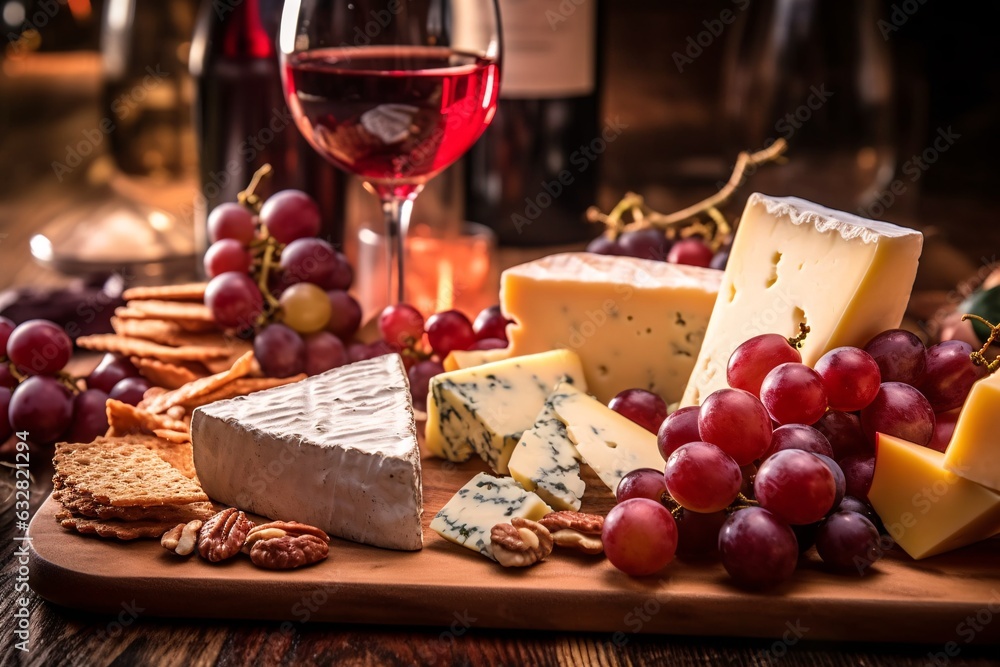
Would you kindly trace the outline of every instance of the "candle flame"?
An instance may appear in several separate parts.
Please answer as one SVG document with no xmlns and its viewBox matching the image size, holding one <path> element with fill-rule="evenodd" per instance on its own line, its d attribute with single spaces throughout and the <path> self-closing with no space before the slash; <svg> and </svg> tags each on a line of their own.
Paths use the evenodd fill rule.
<svg viewBox="0 0 1000 667">
<path fill-rule="evenodd" d="M 442 312 L 453 309 L 455 303 L 453 266 L 451 262 L 444 258 L 438 260 L 438 275 L 437 294 L 435 312 Z"/>
</svg>

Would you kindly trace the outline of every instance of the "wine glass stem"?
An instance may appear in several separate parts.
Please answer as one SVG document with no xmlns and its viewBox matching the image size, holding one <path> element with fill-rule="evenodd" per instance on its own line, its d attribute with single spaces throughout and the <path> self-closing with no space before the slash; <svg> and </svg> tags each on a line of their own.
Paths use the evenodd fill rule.
<svg viewBox="0 0 1000 667">
<path fill-rule="evenodd" d="M 385 224 L 385 234 L 387 254 L 388 304 L 402 303 L 405 301 L 404 282 L 404 267 L 405 241 L 413 205 L 412 199 L 390 196 L 382 199 L 382 207 Z"/>
</svg>

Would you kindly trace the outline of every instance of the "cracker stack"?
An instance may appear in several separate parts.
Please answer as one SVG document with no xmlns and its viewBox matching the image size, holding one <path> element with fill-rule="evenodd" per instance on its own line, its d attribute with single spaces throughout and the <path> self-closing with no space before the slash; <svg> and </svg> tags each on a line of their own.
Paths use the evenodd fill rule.
<svg viewBox="0 0 1000 667">
<path fill-rule="evenodd" d="M 195 478 L 191 443 L 175 443 L 156 437 L 130 435 L 126 437 L 104 437 L 87 444 L 58 443 L 55 453 L 54 496 L 64 507 L 55 517 L 63 527 L 80 533 L 127 540 L 146 537 L 157 538 L 177 524 L 210 517 L 214 512 L 213 506 Z"/>
<path fill-rule="evenodd" d="M 169 389 L 175 389 L 201 378 L 230 369 L 237 359 L 252 349 L 250 342 L 227 334 L 216 326 L 210 311 L 203 303 L 206 283 L 184 285 L 134 288 L 125 291 L 126 306 L 116 310 L 111 323 L 116 333 L 80 337 L 77 342 L 80 347 L 94 351 L 115 352 L 126 356 L 152 384 Z"/>
</svg>

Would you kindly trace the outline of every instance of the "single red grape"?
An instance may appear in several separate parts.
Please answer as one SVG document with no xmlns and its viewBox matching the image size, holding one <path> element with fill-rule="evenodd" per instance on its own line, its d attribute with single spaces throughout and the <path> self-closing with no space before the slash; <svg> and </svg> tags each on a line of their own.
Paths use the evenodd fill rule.
<svg viewBox="0 0 1000 667">
<path fill-rule="evenodd" d="M 348 362 L 347 352 L 341 340 L 333 334 L 327 331 L 321 331 L 305 337 L 304 341 L 305 347 L 305 371 L 308 375 L 313 376 L 344 365 Z"/>
<path fill-rule="evenodd" d="M 670 242 L 663 231 L 651 228 L 625 232 L 619 236 L 617 243 L 623 255 L 643 259 L 659 261 L 665 261 L 670 250 Z"/>
<path fill-rule="evenodd" d="M 879 367 L 882 382 L 899 382 L 917 386 L 923 378 L 926 365 L 926 350 L 922 341 L 913 333 L 899 329 L 884 331 L 874 337 L 863 348 L 875 361 Z"/>
<path fill-rule="evenodd" d="M 795 534 L 787 524 L 762 507 L 750 507 L 732 513 L 722 526 L 719 536 L 719 550 L 724 567 L 736 583 L 747 588 L 760 589 L 773 587 L 791 578 L 797 566 L 799 551 Z"/>
<path fill-rule="evenodd" d="M 671 263 L 709 268 L 712 262 L 714 256 L 714 252 L 703 240 L 696 238 L 686 238 L 678 241 L 671 247 L 667 256 L 667 261 Z"/>
<path fill-rule="evenodd" d="M 667 406 L 664 400 L 658 395 L 642 389 L 626 389 L 616 395 L 609 403 L 609 408 L 641 426 L 652 433 L 656 434 L 667 416 Z"/>
<path fill-rule="evenodd" d="M 934 432 L 935 416 L 931 405 L 921 392 L 909 385 L 893 382 L 888 382 L 882 384 L 873 402 L 861 412 L 860 418 L 862 428 L 870 443 L 875 444 L 876 433 L 884 433 L 924 446 L 930 442 Z"/>
<path fill-rule="evenodd" d="M 873 444 L 867 439 L 862 430 L 860 420 L 857 415 L 829 409 L 813 426 L 826 437 L 832 447 L 834 460 L 839 461 L 848 456 L 856 454 L 874 454 Z"/>
<path fill-rule="evenodd" d="M 256 227 L 253 214 L 249 209 L 242 205 L 234 202 L 225 202 L 218 206 L 209 214 L 207 224 L 210 240 L 213 244 L 224 239 L 232 239 L 247 247 L 254 239 L 256 234 Z"/>
<path fill-rule="evenodd" d="M 360 327 L 362 312 L 360 305 L 350 294 L 342 290 L 331 290 L 327 292 L 331 308 L 330 319 L 326 329 L 344 341 L 350 340 Z"/>
<path fill-rule="evenodd" d="M 728 455 L 716 446 L 703 442 L 694 442 L 682 446 L 672 453 L 667 461 L 664 473 L 667 489 L 671 497 L 684 508 L 695 512 L 710 513 L 722 511 L 734 501 L 739 493 L 743 478 L 739 465 Z"/>
<path fill-rule="evenodd" d="M 509 344 L 506 340 L 495 338 L 485 338 L 476 341 L 469 350 L 474 350 L 481 351 L 497 349 L 506 349 Z"/>
<path fill-rule="evenodd" d="M 129 377 L 135 377 L 139 375 L 138 371 L 128 358 L 114 353 L 106 353 L 99 363 L 89 375 L 86 380 L 87 388 L 96 389 L 109 394 L 116 384 L 123 379 Z"/>
<path fill-rule="evenodd" d="M 775 368 L 784 363 L 801 363 L 801 352 L 791 345 L 786 338 L 777 334 L 762 334 L 749 339 L 736 348 L 728 361 L 727 372 L 727 381 L 731 387 L 747 391 L 755 396 L 759 396 L 764 378 Z"/>
<path fill-rule="evenodd" d="M 106 403 L 109 397 L 107 393 L 97 389 L 89 389 L 76 395 L 73 400 L 73 409 L 70 430 L 63 436 L 67 442 L 76 443 L 90 443 L 98 437 L 105 435 L 109 428 L 109 424 L 106 409 Z"/>
<path fill-rule="evenodd" d="M 337 289 L 336 281 L 337 277 L 336 273 L 338 261 L 335 249 L 326 241 L 316 238 L 300 238 L 290 242 L 282 251 L 280 262 L 282 285 L 287 286 L 299 283 L 311 283 L 325 290 Z"/>
<path fill-rule="evenodd" d="M 444 372 L 444 368 L 439 361 L 429 360 L 425 360 L 415 363 L 408 371 L 408 376 L 412 400 L 414 408 L 422 411 L 426 410 L 427 401 L 429 390 L 429 385 L 431 378 Z"/>
<path fill-rule="evenodd" d="M 974 364 L 969 356 L 974 350 L 967 342 L 955 340 L 947 340 L 927 348 L 925 374 L 919 388 L 930 404 L 935 412 L 945 412 L 962 406 L 966 399 L 974 383 L 989 374 L 985 366 Z"/>
<path fill-rule="evenodd" d="M 953 437 L 958 418 L 962 410 L 960 407 L 953 410 L 935 414 L 935 426 L 931 440 L 926 446 L 937 451 L 945 452 Z"/>
<path fill-rule="evenodd" d="M 7 356 L 21 372 L 30 375 L 54 375 L 64 368 L 69 361 L 72 354 L 73 346 L 72 341 L 63 329 L 54 323 L 46 320 L 35 319 L 24 322 L 16 327 L 10 335 L 7 344 Z"/>
<path fill-rule="evenodd" d="M 633 498 L 646 498 L 660 503 L 663 495 L 667 491 L 663 472 L 652 468 L 639 468 L 628 473 L 622 477 L 615 491 L 616 502 L 620 503 Z"/>
<path fill-rule="evenodd" d="M 778 452 L 768 458 L 759 468 L 754 483 L 755 496 L 760 505 L 785 522 L 799 525 L 813 523 L 823 518 L 835 505 L 837 490 L 835 477 L 825 462 L 817 456 L 809 452 L 791 449 Z"/>
<path fill-rule="evenodd" d="M 846 484 L 846 495 L 860 499 L 867 500 L 874 473 L 875 459 L 874 455 L 852 455 L 840 461 L 839 464 L 845 476 Z"/>
<path fill-rule="evenodd" d="M 772 370 L 765 378 L 761 388 L 761 399 L 772 419 L 780 424 L 811 424 L 816 422 L 827 409 L 827 397 L 822 378 L 816 371 L 801 363 L 785 363 Z"/>
<path fill-rule="evenodd" d="M 137 376 L 124 378 L 115 385 L 109 394 L 109 398 L 120 401 L 129 405 L 136 406 L 143 400 L 145 393 L 150 389 L 151 384 L 146 378 Z"/>
<path fill-rule="evenodd" d="M 602 235 L 592 240 L 586 247 L 587 252 L 604 255 L 617 256 L 622 256 L 626 254 L 621 246 L 617 241 Z"/>
<path fill-rule="evenodd" d="M 283 190 L 272 195 L 264 202 L 259 215 L 261 222 L 278 242 L 287 244 L 297 239 L 317 236 L 321 227 L 321 213 L 317 203 L 306 193 L 296 190 Z"/>
<path fill-rule="evenodd" d="M 833 569 L 845 571 L 854 571 L 860 576 L 882 556 L 879 532 L 871 521 L 860 513 L 849 511 L 839 511 L 832 514 L 820 525 L 816 538 L 817 551 L 824 562 Z"/>
<path fill-rule="evenodd" d="M 213 278 L 224 273 L 231 271 L 243 273 L 248 273 L 251 267 L 252 258 L 249 252 L 240 242 L 233 239 L 222 239 L 209 246 L 204 258 L 204 265 L 205 271 L 209 278 Z"/>
<path fill-rule="evenodd" d="M 469 350 L 476 341 L 472 325 L 464 314 L 456 310 L 450 310 L 434 314 L 426 321 L 426 332 L 431 346 L 435 353 L 444 358 L 451 352 L 455 350 Z"/>
<path fill-rule="evenodd" d="M 27 432 L 26 441 L 39 444 L 48 444 L 53 442 L 69 427 L 73 410 L 72 399 L 68 390 L 57 379 L 47 376 L 34 376 L 28 378 L 18 386 L 11 396 L 8 412 L 11 426 L 15 432 Z"/>
<path fill-rule="evenodd" d="M 605 520 L 602 532 L 602 540 L 607 558 L 616 568 L 632 576 L 643 576 L 657 573 L 672 561 L 677 547 L 677 528 L 671 512 L 662 504 L 645 498 L 632 498 L 616 505 L 609 512 Z"/>
<path fill-rule="evenodd" d="M 499 305 L 495 305 L 482 310 L 478 315 L 473 323 L 473 327 L 477 340 L 492 339 L 500 339 L 507 342 L 506 327 L 511 321 L 504 316 Z"/>
<path fill-rule="evenodd" d="M 263 310 L 263 297 L 257 285 L 246 273 L 228 272 L 215 277 L 208 283 L 205 296 L 205 304 L 211 311 L 217 323 L 223 327 L 243 329 L 252 327 L 256 319 Z"/>
<path fill-rule="evenodd" d="M 860 410 L 870 404 L 878 392 L 881 381 L 879 366 L 867 352 L 855 347 L 840 347 L 829 351 L 820 358 L 815 365 L 815 370 L 821 377 L 831 409 L 852 412 Z"/>
<path fill-rule="evenodd" d="M 659 450 L 665 461 L 679 447 L 691 442 L 700 441 L 699 422 L 700 406 L 688 406 L 679 409 L 669 415 L 662 423 L 657 433 L 657 439 Z"/>
<path fill-rule="evenodd" d="M 379 316 L 378 325 L 379 331 L 384 340 L 391 344 L 404 348 L 411 347 L 422 338 L 424 331 L 424 318 L 418 310 L 410 305 L 404 303 L 387 306 Z"/>
<path fill-rule="evenodd" d="M 254 342 L 254 354 L 263 371 L 266 376 L 278 378 L 289 377 L 304 372 L 306 367 L 306 347 L 302 338 L 296 331 L 283 324 L 275 323 L 267 326 L 256 335 Z"/>
<path fill-rule="evenodd" d="M 699 416 L 699 431 L 701 440 L 715 445 L 731 456 L 740 465 L 746 465 L 758 459 L 769 447 L 772 433 L 772 422 L 763 404 L 754 396 L 748 392 L 737 389 L 721 389 L 709 395 L 701 405 Z"/>
<path fill-rule="evenodd" d="M 776 428 L 773 432 L 770 447 L 762 458 L 765 459 L 777 452 L 790 449 L 796 449 L 832 457 L 833 449 L 830 443 L 822 433 L 813 427 L 799 424 L 788 424 Z"/>
</svg>

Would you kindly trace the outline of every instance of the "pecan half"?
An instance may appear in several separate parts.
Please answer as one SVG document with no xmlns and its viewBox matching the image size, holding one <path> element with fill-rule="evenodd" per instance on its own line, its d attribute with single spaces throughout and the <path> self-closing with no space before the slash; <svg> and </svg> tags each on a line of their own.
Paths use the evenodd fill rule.
<svg viewBox="0 0 1000 667">
<path fill-rule="evenodd" d="M 193 553 L 198 540 L 199 531 L 204 523 L 200 520 L 193 520 L 185 524 L 179 524 L 174 528 L 164 533 L 161 539 L 161 545 L 170 552 L 180 556 L 188 556 Z"/>
<path fill-rule="evenodd" d="M 329 551 L 328 543 L 322 539 L 312 534 L 305 534 L 296 536 L 289 535 L 258 541 L 254 543 L 250 551 L 250 556 L 253 563 L 261 568 L 279 570 L 291 569 L 319 562 L 327 558 Z"/>
<path fill-rule="evenodd" d="M 491 529 L 492 553 L 497 562 L 506 567 L 526 567 L 542 560 L 552 552 L 553 540 L 548 530 L 539 523 L 520 517 L 514 517 L 511 522 L 498 524 Z"/>
<path fill-rule="evenodd" d="M 198 541 L 198 552 L 204 558 L 212 562 L 218 562 L 234 556 L 239 553 L 246 539 L 247 534 L 254 525 L 243 512 L 235 508 L 228 508 L 207 519 L 199 532 Z"/>
<path fill-rule="evenodd" d="M 294 537 L 309 534 L 329 543 L 330 537 L 322 530 L 310 525 L 294 521 L 273 521 L 268 523 L 257 525 L 250 530 L 242 549 L 243 553 L 249 554 L 254 544 L 260 541 L 288 536 Z"/>
<path fill-rule="evenodd" d="M 549 530 L 556 545 L 575 549 L 584 553 L 595 555 L 603 552 L 603 545 L 601 537 L 604 521 L 603 516 L 572 511 L 560 511 L 550 513 L 538 521 Z"/>
</svg>

